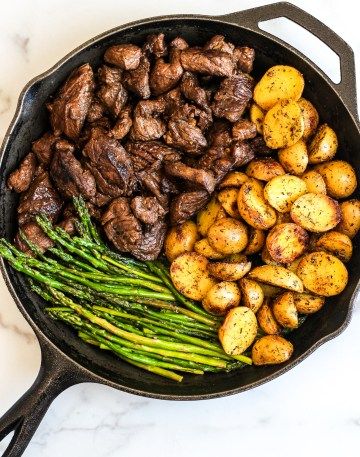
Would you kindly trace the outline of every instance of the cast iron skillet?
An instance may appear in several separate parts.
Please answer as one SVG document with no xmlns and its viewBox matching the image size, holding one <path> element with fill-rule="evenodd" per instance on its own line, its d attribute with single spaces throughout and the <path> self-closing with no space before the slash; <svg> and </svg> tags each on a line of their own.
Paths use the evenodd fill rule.
<svg viewBox="0 0 360 457">
<path fill-rule="evenodd" d="M 353 153 L 359 149 L 359 128 L 356 104 L 354 58 L 351 48 L 336 34 L 309 14 L 288 3 L 278 3 L 262 7 L 217 17 L 184 15 L 157 17 L 131 23 L 109 31 L 91 40 L 68 55 L 47 72 L 31 81 L 24 89 L 20 97 L 16 114 L 6 135 L 2 148 L 0 186 L 0 235 L 13 239 L 17 197 L 6 188 L 6 177 L 28 150 L 31 142 L 40 136 L 47 126 L 45 102 L 74 68 L 86 62 L 98 65 L 105 49 L 110 45 L 121 42 L 141 43 L 148 34 L 165 31 L 168 39 L 180 34 L 192 44 L 204 43 L 213 34 L 223 34 L 234 43 L 251 45 L 257 51 L 255 74 L 260 74 L 274 64 L 291 64 L 304 74 L 306 82 L 305 96 L 315 104 L 323 121 L 330 123 L 338 134 L 341 147 L 338 156 L 350 162 L 360 171 L 360 156 Z M 41 311 L 45 303 L 30 291 L 23 277 L 1 261 L 1 269 L 8 287 L 18 307 L 33 329 L 41 345 L 42 359 L 40 371 L 34 384 L 0 420 L 0 440 L 13 430 L 15 434 L 4 455 L 14 457 L 22 454 L 53 399 L 68 387 L 81 382 L 99 382 L 133 394 L 168 400 L 192 400 L 207 399 L 238 393 L 270 381 L 296 365 L 326 341 L 338 335 L 348 324 L 356 294 L 360 268 L 360 256 L 354 256 L 349 265 L 350 281 L 344 292 L 333 300 L 329 300 L 327 305 L 290 336 L 296 348 L 293 357 L 285 365 L 269 367 L 248 367 L 236 372 L 206 375 L 206 379 L 196 376 L 186 376 L 184 382 L 179 384 L 140 370 L 83 343 L 66 326 L 51 320 Z M 327 44 L 340 56 L 342 82 L 337 86 L 312 62 L 286 43 L 259 29 L 258 22 L 278 17 L 287 17 L 311 32 Z"/>
</svg>

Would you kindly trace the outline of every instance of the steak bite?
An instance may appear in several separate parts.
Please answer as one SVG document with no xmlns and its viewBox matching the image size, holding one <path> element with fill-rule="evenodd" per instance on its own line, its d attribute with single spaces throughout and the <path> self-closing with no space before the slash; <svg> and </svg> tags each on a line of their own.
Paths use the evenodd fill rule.
<svg viewBox="0 0 360 457">
<path fill-rule="evenodd" d="M 153 224 L 159 220 L 163 218 L 166 213 L 164 209 L 159 203 L 156 197 L 151 197 L 137 196 L 132 199 L 131 204 L 131 208 L 135 216 L 142 222 L 146 224 Z"/>
<path fill-rule="evenodd" d="M 181 51 L 181 64 L 184 69 L 193 72 L 214 76 L 229 77 L 234 73 L 235 65 L 231 55 L 225 52 L 214 49 L 205 50 L 201 48 L 189 48 Z"/>
<path fill-rule="evenodd" d="M 20 163 L 17 169 L 12 172 L 9 177 L 7 183 L 8 187 L 18 193 L 26 191 L 29 187 L 35 174 L 36 166 L 36 157 L 34 153 L 30 151 Z"/>
<path fill-rule="evenodd" d="M 55 146 L 55 152 L 50 167 L 50 175 L 55 185 L 61 194 L 66 198 L 71 198 L 75 196 L 83 196 L 84 199 L 88 200 L 95 196 L 96 192 L 96 184 L 94 176 L 74 157 L 74 146 L 65 140 L 59 140 Z"/>
<path fill-rule="evenodd" d="M 210 197 L 207 191 L 203 190 L 187 192 L 177 195 L 172 201 L 170 207 L 170 220 L 172 225 L 181 224 L 196 214 L 208 201 Z"/>
<path fill-rule="evenodd" d="M 104 59 L 106 62 L 116 66 L 124 70 L 133 70 L 137 69 L 140 63 L 140 59 L 142 54 L 141 48 L 135 45 L 131 44 L 121 44 L 109 47 L 106 51 L 104 55 Z"/>
<path fill-rule="evenodd" d="M 33 221 L 38 214 L 44 213 L 52 222 L 56 222 L 61 211 L 62 205 L 63 203 L 53 186 L 50 180 L 48 172 L 42 171 L 32 182 L 28 190 L 22 194 L 18 208 L 18 217 L 19 225 L 21 226 L 28 222 Z"/>
<path fill-rule="evenodd" d="M 150 74 L 150 86 L 152 93 L 156 96 L 161 94 L 167 92 L 172 89 L 177 85 L 181 78 L 183 73 L 183 69 L 181 65 L 181 58 L 180 60 L 181 51 L 178 49 L 171 49 L 169 62 L 165 62 L 164 58 L 158 58 L 156 61 Z"/>
<path fill-rule="evenodd" d="M 32 150 L 35 154 L 39 162 L 46 165 L 50 163 L 52 157 L 53 151 L 53 146 L 59 138 L 51 132 L 47 132 L 41 137 L 32 143 Z"/>
<path fill-rule="evenodd" d="M 133 121 L 131 116 L 132 112 L 132 110 L 130 106 L 126 106 L 120 113 L 115 124 L 111 130 L 111 134 L 115 139 L 120 140 L 124 138 L 129 132 L 131 128 Z"/>
<path fill-rule="evenodd" d="M 166 106 L 164 101 L 160 100 L 144 100 L 137 103 L 136 108 L 135 107 L 132 127 L 130 133 L 131 140 L 135 140 L 144 141 L 155 140 L 163 136 L 166 130 L 165 124 L 159 117 L 160 114 L 164 112 Z"/>
<path fill-rule="evenodd" d="M 142 239 L 140 243 L 133 249 L 132 253 L 137 259 L 145 261 L 148 260 L 155 260 L 159 255 L 161 251 L 163 246 L 166 233 L 167 226 L 164 221 L 158 220 L 157 222 L 151 225 L 147 225 L 144 230 Z"/>
<path fill-rule="evenodd" d="M 210 38 L 210 40 L 205 44 L 204 49 L 207 50 L 211 50 L 209 49 L 225 52 L 229 54 L 233 54 L 235 47 L 232 43 L 228 42 L 225 41 L 225 37 L 221 35 L 215 35 Z"/>
<path fill-rule="evenodd" d="M 105 113 L 105 107 L 103 103 L 98 99 L 94 97 L 89 109 L 86 119 L 86 122 L 91 123 L 97 122 L 98 121 L 104 117 Z"/>
<path fill-rule="evenodd" d="M 212 106 L 213 113 L 218 117 L 222 117 L 227 119 L 231 122 L 235 122 L 239 120 L 243 114 L 248 104 L 252 97 L 253 85 L 253 79 L 245 73 L 240 73 L 242 74 L 234 75 L 221 81 L 220 87 L 215 94 Z"/>
<path fill-rule="evenodd" d="M 212 193 L 215 188 L 215 181 L 213 173 L 207 170 L 201 169 L 193 168 L 179 161 L 177 162 L 165 162 L 164 166 L 164 170 L 167 176 L 174 178 L 178 178 L 187 182 L 195 185 L 195 187 L 199 187 L 206 190 L 208 193 Z"/>
<path fill-rule="evenodd" d="M 165 40 L 165 36 L 162 32 L 158 34 L 152 34 L 147 37 L 146 42 L 143 48 L 144 51 L 154 55 L 157 58 L 164 57 L 167 53 L 167 48 Z"/>
<path fill-rule="evenodd" d="M 233 59 L 234 59 L 237 70 L 241 72 L 248 73 L 249 75 L 253 69 L 253 65 L 255 58 L 255 50 L 252 48 L 244 46 L 245 47 L 236 47 L 233 53 Z"/>
<path fill-rule="evenodd" d="M 117 140 L 111 138 L 99 129 L 97 129 L 92 132 L 90 139 L 83 149 L 83 155 L 89 159 L 89 168 L 94 176 L 97 184 L 98 190 L 102 193 L 109 196 L 116 197 L 123 195 L 130 195 L 133 191 L 135 184 L 135 178 L 132 163 L 129 155 Z"/>
<path fill-rule="evenodd" d="M 131 156 L 134 166 L 135 171 L 141 171 L 141 170 L 150 166 L 157 162 L 162 162 L 163 160 L 170 161 L 177 161 L 181 159 L 181 154 L 174 149 L 166 145 L 159 141 L 149 141 L 143 142 L 137 141 L 139 142 L 128 142 L 125 147 L 128 152 Z"/>
<path fill-rule="evenodd" d="M 37 224 L 35 221 L 31 221 L 24 224 L 19 231 L 16 235 L 14 240 L 15 244 L 20 250 L 29 255 L 32 255 L 32 251 L 30 249 L 28 245 L 23 239 L 20 233 L 20 230 L 23 236 L 32 243 L 36 245 L 42 253 L 43 253 L 53 246 L 53 242 Z"/>
<path fill-rule="evenodd" d="M 123 196 L 112 201 L 108 208 L 103 215 L 101 221 L 105 232 L 108 238 L 114 245 L 118 249 L 122 252 L 132 252 L 142 239 L 142 229 L 140 223 L 132 213 L 128 200 Z"/>
<path fill-rule="evenodd" d="M 134 93 L 139 97 L 144 99 L 148 99 L 151 95 L 149 83 L 149 79 L 150 63 L 148 59 L 145 55 L 141 55 L 139 66 L 134 70 L 124 71 L 122 81 L 125 87 L 130 91 Z"/>
<path fill-rule="evenodd" d="M 118 68 L 114 68 L 104 65 L 98 69 L 99 80 L 100 84 L 100 88 L 97 93 L 98 97 L 106 107 L 111 114 L 116 118 L 124 107 L 128 99 L 128 95 L 126 90 L 121 83 L 122 72 Z"/>
<path fill-rule="evenodd" d="M 94 77 L 92 68 L 89 64 L 85 64 L 74 70 L 59 91 L 55 99 L 47 105 L 50 115 L 50 121 L 55 135 L 65 134 L 70 139 L 75 140 L 79 137 L 81 129 L 88 113 L 92 100 L 94 88 Z"/>
<path fill-rule="evenodd" d="M 240 141 L 248 139 L 251 139 L 256 137 L 257 133 L 256 125 L 254 123 L 247 119 L 241 119 L 235 123 L 232 128 L 232 132 L 233 138 Z"/>
<path fill-rule="evenodd" d="M 168 126 L 168 130 L 164 136 L 164 141 L 169 145 L 181 149 L 186 152 L 190 154 L 196 155 L 200 155 L 205 147 L 207 146 L 207 141 L 200 128 L 197 127 L 190 124 L 184 119 L 175 119 L 169 121 Z"/>
<path fill-rule="evenodd" d="M 181 37 L 176 37 L 171 41 L 170 46 L 177 49 L 182 50 L 189 48 L 189 46 L 185 39 L 184 39 Z"/>
<path fill-rule="evenodd" d="M 185 72 L 182 78 L 180 86 L 181 92 L 184 96 L 184 97 L 193 102 L 205 111 L 211 114 L 211 110 L 209 104 L 209 95 L 199 84 L 198 80 L 195 75 L 189 72 Z"/>
</svg>

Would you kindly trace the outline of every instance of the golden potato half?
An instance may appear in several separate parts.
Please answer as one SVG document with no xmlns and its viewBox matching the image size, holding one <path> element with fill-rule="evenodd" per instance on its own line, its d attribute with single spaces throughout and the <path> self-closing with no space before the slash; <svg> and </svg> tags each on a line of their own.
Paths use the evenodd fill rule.
<svg viewBox="0 0 360 457">
<path fill-rule="evenodd" d="M 275 318 L 279 324 L 285 328 L 292 329 L 297 328 L 299 324 L 298 315 L 297 309 L 295 305 L 293 292 L 285 292 L 276 298 L 274 301 L 272 310 Z"/>
<path fill-rule="evenodd" d="M 278 151 L 278 157 L 281 164 L 284 170 L 288 173 L 295 175 L 300 175 L 304 173 L 307 167 L 308 163 L 308 159 L 307 148 L 306 144 L 303 139 L 301 139 L 293 145 L 283 148 Z"/>
<path fill-rule="evenodd" d="M 309 237 L 306 231 L 298 225 L 293 223 L 286 223 L 277 225 L 270 230 L 266 240 L 266 245 L 272 259 L 280 263 L 287 264 L 292 262 L 302 254 L 304 253 L 308 246 L 309 242 Z"/>
<path fill-rule="evenodd" d="M 337 151 L 338 145 L 338 141 L 337 136 L 333 129 L 326 124 L 322 124 L 318 129 L 308 148 L 309 163 L 316 164 L 324 162 L 332 159 L 335 155 Z"/>
<path fill-rule="evenodd" d="M 328 253 L 320 251 L 316 251 L 305 255 L 300 262 L 297 271 L 297 275 L 302 281 L 305 288 L 314 294 L 327 297 L 336 295 L 342 292 L 347 285 L 348 277 L 348 273 L 344 264 L 336 257 Z"/>
<path fill-rule="evenodd" d="M 257 281 L 276 286 L 286 289 L 298 292 L 303 292 L 303 285 L 301 279 L 294 273 L 281 266 L 271 265 L 262 265 L 255 268 L 249 272 L 248 277 Z"/>
<path fill-rule="evenodd" d="M 252 349 L 252 358 L 254 365 L 268 365 L 279 364 L 289 360 L 293 352 L 293 347 L 292 343 L 288 341 L 284 338 L 280 336 L 276 335 L 266 335 L 255 342 Z"/>
<path fill-rule="evenodd" d="M 241 299 L 243 305 L 251 309 L 255 313 L 257 312 L 263 303 L 264 299 L 264 293 L 261 286 L 257 282 L 247 278 L 242 278 L 239 282 L 242 297 Z"/>
<path fill-rule="evenodd" d="M 357 180 L 355 170 L 348 162 L 341 160 L 334 160 L 319 165 L 315 168 L 321 175 L 325 183 L 328 195 L 334 198 L 340 199 L 349 197 L 355 190 L 357 186 Z"/>
<path fill-rule="evenodd" d="M 250 161 L 246 168 L 246 172 L 247 176 L 257 179 L 261 181 L 268 181 L 277 176 L 284 175 L 285 171 L 279 162 L 278 162 L 272 158 L 268 157 L 262 158 L 257 158 Z"/>
<path fill-rule="evenodd" d="M 175 227 L 170 228 L 166 236 L 165 243 L 165 254 L 170 262 L 174 260 L 177 256 L 185 252 L 189 252 L 193 250 L 196 241 L 198 236 L 197 227 L 195 223 L 191 221 L 187 221 L 182 224 Z"/>
<path fill-rule="evenodd" d="M 233 282 L 224 281 L 213 285 L 206 294 L 202 301 L 202 304 L 205 310 L 212 314 L 221 316 L 225 315 L 230 309 L 238 306 L 240 302 L 241 294 L 237 284 Z"/>
<path fill-rule="evenodd" d="M 212 225 L 208 231 L 208 239 L 209 243 L 215 250 L 227 255 L 239 253 L 244 250 L 248 242 L 247 227 L 242 222 L 232 218 L 225 218 L 217 221 Z"/>
<path fill-rule="evenodd" d="M 319 117 L 318 113 L 316 109 L 311 102 L 301 97 L 298 101 L 304 121 L 304 129 L 303 138 L 306 140 L 310 138 L 315 132 L 318 126 L 319 121 Z"/>
<path fill-rule="evenodd" d="M 285 175 L 276 177 L 270 180 L 266 185 L 264 189 L 264 194 L 265 198 L 273 208 L 282 213 L 285 212 L 289 212 L 295 200 L 307 192 L 306 183 L 298 177 L 288 174 Z"/>
<path fill-rule="evenodd" d="M 240 355 L 251 345 L 256 337 L 258 328 L 256 316 L 252 310 L 246 307 L 240 306 L 241 307 L 232 308 L 228 313 L 223 323 L 218 332 L 219 338 L 225 352 L 230 355 Z"/>
<path fill-rule="evenodd" d="M 245 256 L 241 256 L 241 259 L 233 260 L 230 258 L 222 261 L 209 263 L 208 268 L 209 273 L 216 278 L 220 280 L 227 281 L 236 281 L 240 279 L 246 275 L 250 271 L 251 267 L 251 263 Z"/>
<path fill-rule="evenodd" d="M 340 205 L 341 215 L 341 221 L 337 227 L 337 231 L 346 234 L 350 238 L 354 238 L 360 229 L 360 200 L 354 199 L 342 202 Z"/>
</svg>

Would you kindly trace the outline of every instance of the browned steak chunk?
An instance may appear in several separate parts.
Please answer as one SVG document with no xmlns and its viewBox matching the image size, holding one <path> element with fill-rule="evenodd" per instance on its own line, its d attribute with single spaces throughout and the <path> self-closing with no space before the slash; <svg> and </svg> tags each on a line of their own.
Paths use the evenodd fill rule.
<svg viewBox="0 0 360 457">
<path fill-rule="evenodd" d="M 215 76 L 224 76 L 229 77 L 233 74 L 235 66 L 231 55 L 226 52 L 214 49 L 205 50 L 201 48 L 189 48 L 181 51 L 181 61 L 182 67 L 186 70 L 198 73 Z"/>
<path fill-rule="evenodd" d="M 153 224 L 160 219 L 162 219 L 166 212 L 155 197 L 149 197 L 137 196 L 132 199 L 131 204 L 131 208 L 135 216 L 142 222 L 146 224 Z"/>
<path fill-rule="evenodd" d="M 36 157 L 34 153 L 30 151 L 20 163 L 17 169 L 12 172 L 9 177 L 7 183 L 8 187 L 13 190 L 19 193 L 26 191 L 29 187 L 31 183 L 35 173 L 36 167 Z"/>
<path fill-rule="evenodd" d="M 209 198 L 209 194 L 204 190 L 200 191 L 196 191 L 183 193 L 178 195 L 172 200 L 170 208 L 170 218 L 172 225 L 175 225 L 183 223 L 194 215 L 208 202 Z"/>
<path fill-rule="evenodd" d="M 142 52 L 138 46 L 131 44 L 121 44 L 109 47 L 106 51 L 104 55 L 104 60 L 109 63 L 118 67 L 124 70 L 132 70 L 137 69 L 139 65 Z"/>
</svg>

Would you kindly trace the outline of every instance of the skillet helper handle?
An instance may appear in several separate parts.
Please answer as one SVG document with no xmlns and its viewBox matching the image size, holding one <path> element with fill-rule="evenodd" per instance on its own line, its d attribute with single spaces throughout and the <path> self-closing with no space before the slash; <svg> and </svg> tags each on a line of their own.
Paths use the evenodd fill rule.
<svg viewBox="0 0 360 457">
<path fill-rule="evenodd" d="M 34 383 L 24 394 L 0 419 L 0 442 L 10 433 L 14 430 L 14 436 L 3 454 L 3 457 L 18 457 L 22 455 L 52 402 L 58 395 L 72 385 L 85 381 L 85 379 L 81 379 L 77 371 L 70 371 L 66 360 L 48 346 L 45 349 L 42 343 L 42 361 L 40 371 Z"/>
<path fill-rule="evenodd" d="M 322 74 L 338 94 L 353 116 L 358 121 L 358 116 L 356 90 L 355 64 L 354 53 L 350 46 L 338 35 L 328 27 L 313 16 L 301 9 L 288 2 L 278 2 L 280 3 L 271 4 L 226 15 L 219 17 L 223 20 L 237 24 L 256 32 L 267 33 L 259 29 L 258 23 L 264 21 L 284 17 L 296 23 L 311 33 L 323 42 L 329 47 L 339 56 L 340 62 L 341 80 L 339 84 L 333 83 L 323 71 L 316 67 Z"/>
</svg>

